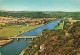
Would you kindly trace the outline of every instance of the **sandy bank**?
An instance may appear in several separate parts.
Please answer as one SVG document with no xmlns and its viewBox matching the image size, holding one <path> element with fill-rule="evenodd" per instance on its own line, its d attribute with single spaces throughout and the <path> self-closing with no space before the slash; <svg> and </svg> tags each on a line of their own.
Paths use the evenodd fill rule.
<svg viewBox="0 0 80 55">
<path fill-rule="evenodd" d="M 1 47 L 13 41 L 13 39 L 9 39 L 11 40 L 0 40 L 0 47 Z"/>
</svg>

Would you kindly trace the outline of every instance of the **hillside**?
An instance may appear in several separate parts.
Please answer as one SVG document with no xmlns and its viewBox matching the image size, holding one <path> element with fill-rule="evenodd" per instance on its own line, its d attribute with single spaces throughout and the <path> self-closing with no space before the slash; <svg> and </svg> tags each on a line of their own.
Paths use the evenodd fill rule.
<svg viewBox="0 0 80 55">
<path fill-rule="evenodd" d="M 24 54 L 22 55 L 80 55 L 80 22 L 77 22 L 73 24 L 71 28 L 72 29 L 68 30 L 68 27 L 70 27 L 71 25 L 68 24 L 71 24 L 67 21 L 65 21 L 65 24 L 67 24 L 63 26 L 66 27 L 62 30 L 62 29 L 53 30 L 49 30 L 47 29 L 43 30 L 43 31 L 33 42 L 29 42 L 32 43 L 25 49 L 24 50 Z M 68 26 L 67 29 L 66 26 L 67 26 Z"/>
<path fill-rule="evenodd" d="M 80 12 L 59 12 L 47 11 L 10 11 L 12 12 L 8 11 L 9 12 L 6 11 L 4 12 L 0 12 L 0 16 L 5 17 L 15 17 L 19 18 L 23 17 L 32 18 L 54 18 L 52 17 L 59 19 L 63 19 L 61 18 L 68 17 L 66 18 L 71 17 L 74 19 L 80 20 Z"/>
</svg>

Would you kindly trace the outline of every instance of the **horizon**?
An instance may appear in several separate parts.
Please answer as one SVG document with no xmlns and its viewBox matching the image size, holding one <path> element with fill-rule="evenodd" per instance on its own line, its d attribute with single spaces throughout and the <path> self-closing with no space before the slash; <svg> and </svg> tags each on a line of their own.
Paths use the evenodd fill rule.
<svg viewBox="0 0 80 55">
<path fill-rule="evenodd" d="M 0 6 L 1 6 L 0 10 L 9 11 L 57 11 L 70 12 L 80 12 L 80 6 L 79 8 L 80 4 L 80 0 L 33 0 L 35 1 L 31 0 L 0 0 Z"/>
<path fill-rule="evenodd" d="M 25 10 L 19 11 L 12 11 L 0 10 L 0 12 L 80 12 L 80 11 L 23 11 Z"/>
</svg>

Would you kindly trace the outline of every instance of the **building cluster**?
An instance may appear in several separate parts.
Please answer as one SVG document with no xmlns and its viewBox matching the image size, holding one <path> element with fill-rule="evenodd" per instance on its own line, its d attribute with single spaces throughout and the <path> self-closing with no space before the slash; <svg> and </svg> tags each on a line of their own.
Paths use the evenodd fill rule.
<svg viewBox="0 0 80 55">
<path fill-rule="evenodd" d="M 32 25 L 41 24 L 42 22 L 42 24 L 46 21 L 55 19 L 57 18 L 33 18 L 35 19 L 27 18 L 23 17 L 25 18 L 14 18 L 4 17 L 0 17 L 0 25 L 5 25 L 3 24 L 7 25 L 4 23 L 9 23 L 7 24 L 12 23 L 25 23 L 27 26 Z"/>
<path fill-rule="evenodd" d="M 66 18 L 68 17 L 64 17 L 64 19 L 72 20 L 72 17 Z"/>
</svg>

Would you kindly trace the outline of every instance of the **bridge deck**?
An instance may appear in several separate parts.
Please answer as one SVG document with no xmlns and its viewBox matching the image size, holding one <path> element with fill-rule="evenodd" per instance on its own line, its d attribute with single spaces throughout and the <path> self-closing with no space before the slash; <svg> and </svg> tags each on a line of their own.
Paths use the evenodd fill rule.
<svg viewBox="0 0 80 55">
<path fill-rule="evenodd" d="M 36 38 L 38 36 L 20 36 L 16 37 L 10 37 L 10 39 L 21 38 Z"/>
</svg>

